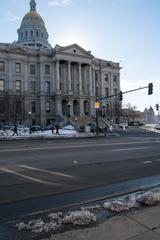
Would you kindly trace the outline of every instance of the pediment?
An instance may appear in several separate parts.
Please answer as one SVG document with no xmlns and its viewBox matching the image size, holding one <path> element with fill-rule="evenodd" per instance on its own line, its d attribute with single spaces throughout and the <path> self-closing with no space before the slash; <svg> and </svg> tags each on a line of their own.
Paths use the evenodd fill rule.
<svg viewBox="0 0 160 240">
<path fill-rule="evenodd" d="M 74 45 L 70 45 L 65 47 L 56 46 L 55 49 L 56 49 L 58 53 L 70 55 L 80 56 L 89 58 L 93 58 L 93 56 L 90 51 L 87 51 L 78 45 L 76 44 L 72 44 Z"/>
</svg>

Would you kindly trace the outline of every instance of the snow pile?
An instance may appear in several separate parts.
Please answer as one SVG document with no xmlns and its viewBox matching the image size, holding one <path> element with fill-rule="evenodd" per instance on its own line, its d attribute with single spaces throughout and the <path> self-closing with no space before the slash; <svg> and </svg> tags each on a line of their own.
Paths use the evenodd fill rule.
<svg viewBox="0 0 160 240">
<path fill-rule="evenodd" d="M 63 130 L 75 130 L 75 127 L 72 125 L 65 125 L 67 126 L 63 127 Z"/>
<path fill-rule="evenodd" d="M 27 223 L 21 222 L 16 224 L 16 227 L 19 231 L 24 230 L 30 231 L 34 233 L 38 233 L 54 231 L 58 230 L 61 226 L 61 222 L 59 218 L 55 219 L 57 220 L 50 219 L 52 220 L 49 222 L 44 222 L 42 219 L 32 220 Z"/>
<path fill-rule="evenodd" d="M 121 199 L 110 202 L 111 201 L 106 201 L 104 204 L 104 208 L 110 211 L 118 213 L 125 211 L 127 211 L 131 209 L 132 208 L 136 207 L 136 198 L 134 197 L 130 198 L 132 197 L 126 197 L 125 199 Z"/>
<path fill-rule="evenodd" d="M 16 228 L 20 231 L 23 230 L 30 231 L 34 233 L 50 232 L 54 232 L 61 228 L 63 225 L 64 224 L 68 224 L 79 225 L 83 226 L 84 225 L 88 225 L 96 222 L 96 216 L 92 213 L 89 211 L 81 210 L 83 211 L 73 211 L 69 213 L 65 214 L 67 215 L 65 217 L 62 212 L 54 213 L 49 214 L 46 219 L 46 221 L 45 221 L 42 219 L 34 219 L 27 222 L 29 223 L 20 222 L 16 224 Z"/>
<path fill-rule="evenodd" d="M 66 224 L 81 225 L 88 225 L 92 223 L 95 223 L 96 221 L 96 216 L 92 213 L 89 211 L 81 210 L 83 211 L 74 211 L 69 213 L 63 218 L 63 222 Z"/>
<path fill-rule="evenodd" d="M 81 210 L 84 211 L 88 210 L 89 211 L 97 211 L 101 209 L 101 205 L 93 205 L 91 206 L 87 206 L 81 207 Z"/>
<path fill-rule="evenodd" d="M 60 224 L 62 224 L 63 213 L 61 212 L 57 212 L 59 213 L 52 213 L 48 215 L 48 217 L 51 221 L 55 221 Z"/>
<path fill-rule="evenodd" d="M 36 219 L 38 220 L 33 220 L 29 221 L 26 225 L 24 222 L 19 222 L 21 223 L 16 224 L 16 226 L 18 229 L 19 230 L 31 230 L 32 232 L 39 233 L 43 231 L 43 228 L 45 224 L 43 220 L 41 219 Z"/>
<path fill-rule="evenodd" d="M 141 194 L 137 197 L 137 201 L 142 204 L 144 205 L 151 206 L 155 205 L 160 202 L 160 192 L 155 192 L 149 191 L 147 192 L 146 192 L 142 194 Z"/>
</svg>

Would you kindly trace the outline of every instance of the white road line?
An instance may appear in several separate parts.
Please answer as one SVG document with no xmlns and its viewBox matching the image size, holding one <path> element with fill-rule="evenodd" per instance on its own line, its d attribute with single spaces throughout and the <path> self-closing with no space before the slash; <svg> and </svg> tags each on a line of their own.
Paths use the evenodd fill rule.
<svg viewBox="0 0 160 240">
<path fill-rule="evenodd" d="M 144 161 L 143 164 L 148 164 L 152 163 L 152 161 Z"/>
<path fill-rule="evenodd" d="M 113 149 L 112 152 L 126 151 L 130 151 L 139 150 L 148 149 L 148 147 L 140 147 L 136 148 L 131 148 L 117 149 Z"/>
<path fill-rule="evenodd" d="M 141 144 L 145 144 L 152 143 L 154 142 L 152 141 L 139 141 L 134 142 L 128 142 L 126 143 L 122 142 L 122 143 L 120 142 L 112 144 L 114 143 L 95 143 L 87 144 L 71 145 L 55 146 L 47 146 L 35 147 L 23 148 L 25 147 L 20 148 L 16 148 L 0 149 L 0 152 L 8 152 L 25 151 L 30 151 L 41 150 L 56 149 L 54 150 L 62 149 L 79 148 L 95 147 L 108 146 L 125 145 L 131 145 L 136 144 L 134 145 Z M 153 143 L 157 143 L 157 141 L 156 141 Z"/>
<path fill-rule="evenodd" d="M 32 181 L 48 185 L 60 186 L 60 184 L 58 184 L 46 181 L 41 180 L 36 178 L 30 177 L 26 175 L 18 173 L 14 171 L 10 170 L 6 168 L 1 168 L 0 170 L 4 172 L 13 174 L 21 177 L 24 178 L 28 179 Z"/>
<path fill-rule="evenodd" d="M 74 176 L 66 174 L 58 173 L 60 172 L 51 171 L 43 169 L 36 168 L 25 165 L 18 165 L 18 167 L 20 167 L 32 170 L 37 171 L 38 171 L 51 174 L 60 176 L 70 178 L 76 178 Z"/>
</svg>

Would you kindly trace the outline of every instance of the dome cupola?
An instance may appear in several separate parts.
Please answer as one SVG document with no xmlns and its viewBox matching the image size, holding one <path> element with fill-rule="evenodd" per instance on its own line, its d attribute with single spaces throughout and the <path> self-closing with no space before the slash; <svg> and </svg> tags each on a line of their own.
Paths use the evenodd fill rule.
<svg viewBox="0 0 160 240">
<path fill-rule="evenodd" d="M 51 48 L 50 44 L 48 42 L 48 36 L 49 36 L 46 29 L 45 24 L 41 16 L 37 13 L 36 8 L 36 4 L 35 0 L 31 0 L 30 3 L 30 11 L 23 17 L 20 28 L 17 30 L 18 34 L 18 39 L 17 43 L 20 44 L 32 47 L 39 48 Z"/>
</svg>

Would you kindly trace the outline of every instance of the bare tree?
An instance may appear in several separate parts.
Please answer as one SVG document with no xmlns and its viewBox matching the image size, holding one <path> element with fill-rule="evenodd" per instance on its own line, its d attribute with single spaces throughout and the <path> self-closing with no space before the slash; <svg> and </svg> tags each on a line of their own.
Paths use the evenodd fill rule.
<svg viewBox="0 0 160 240">
<path fill-rule="evenodd" d="M 11 124 L 17 124 L 17 121 L 23 119 L 23 115 L 22 110 L 23 109 L 22 105 L 24 100 L 22 95 L 20 95 L 12 94 L 12 95 L 7 92 L 0 98 L 0 118 L 1 122 L 2 120 L 6 123 Z"/>
<path fill-rule="evenodd" d="M 136 110 L 138 108 L 136 106 L 131 104 L 132 103 L 128 103 L 127 106 L 127 108 L 128 112 L 127 110 L 128 121 L 131 122 L 132 121 L 133 123 L 138 116 L 139 118 L 139 116 Z"/>
</svg>

